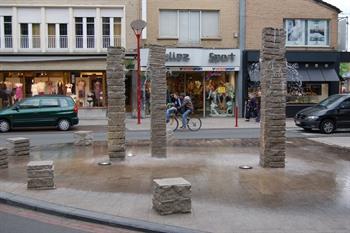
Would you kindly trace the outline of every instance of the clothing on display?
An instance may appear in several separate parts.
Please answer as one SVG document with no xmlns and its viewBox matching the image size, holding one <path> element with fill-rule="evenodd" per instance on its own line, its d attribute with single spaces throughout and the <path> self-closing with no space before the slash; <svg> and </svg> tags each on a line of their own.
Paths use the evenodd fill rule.
<svg viewBox="0 0 350 233">
<path fill-rule="evenodd" d="M 86 82 L 83 80 L 79 80 L 77 84 L 78 93 L 78 97 L 81 98 L 85 98 L 85 90 Z"/>
<path fill-rule="evenodd" d="M 37 83 L 33 83 L 31 86 L 32 97 L 33 96 L 35 96 L 39 94 L 38 89 Z"/>
<path fill-rule="evenodd" d="M 18 101 L 22 99 L 23 99 L 23 84 L 19 83 L 17 83 L 15 84 L 16 88 L 15 95 L 15 100 Z"/>
<path fill-rule="evenodd" d="M 73 85 L 70 83 L 69 83 L 65 85 L 66 89 L 66 95 L 71 95 L 72 93 L 72 89 Z"/>
<path fill-rule="evenodd" d="M 39 94 L 40 95 L 44 95 L 45 93 L 46 83 L 44 82 L 38 82 L 37 85 L 37 90 Z"/>
<path fill-rule="evenodd" d="M 63 86 L 64 86 L 63 82 L 59 81 L 57 84 L 57 94 L 62 95 L 64 94 L 64 90 Z"/>
</svg>

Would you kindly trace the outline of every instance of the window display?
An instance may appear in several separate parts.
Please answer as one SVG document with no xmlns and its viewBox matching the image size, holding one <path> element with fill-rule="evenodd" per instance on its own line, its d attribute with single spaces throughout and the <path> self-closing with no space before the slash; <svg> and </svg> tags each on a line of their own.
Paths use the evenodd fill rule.
<svg viewBox="0 0 350 233">
<path fill-rule="evenodd" d="M 207 73 L 206 80 L 207 80 L 206 85 L 206 109 L 210 116 L 227 116 L 233 114 L 233 109 L 235 98 L 234 87 L 229 81 L 227 76 L 226 78 L 226 73 L 217 72 Z"/>
</svg>

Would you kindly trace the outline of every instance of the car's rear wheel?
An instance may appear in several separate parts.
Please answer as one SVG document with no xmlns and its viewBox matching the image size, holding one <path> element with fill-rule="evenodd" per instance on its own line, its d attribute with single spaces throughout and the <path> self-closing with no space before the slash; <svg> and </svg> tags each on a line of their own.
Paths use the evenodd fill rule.
<svg viewBox="0 0 350 233">
<path fill-rule="evenodd" d="M 71 126 L 69 121 L 66 119 L 60 119 L 58 122 L 58 126 L 57 124 L 58 129 L 62 131 L 66 131 L 70 129 Z"/>
<path fill-rule="evenodd" d="M 329 119 L 326 119 L 322 121 L 320 125 L 320 129 L 322 133 L 326 134 L 330 134 L 334 132 L 336 128 L 335 122 L 334 121 Z"/>
<path fill-rule="evenodd" d="M 0 132 L 8 132 L 10 129 L 10 123 L 8 121 L 4 120 L 0 120 Z"/>
</svg>

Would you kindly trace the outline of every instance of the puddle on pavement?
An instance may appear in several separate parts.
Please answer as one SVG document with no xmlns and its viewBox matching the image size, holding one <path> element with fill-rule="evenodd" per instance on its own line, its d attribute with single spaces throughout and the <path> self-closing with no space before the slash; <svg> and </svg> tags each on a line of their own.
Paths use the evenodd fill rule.
<svg viewBox="0 0 350 233">
<path fill-rule="evenodd" d="M 55 164 L 55 180 L 56 186 L 81 190 L 101 192 L 150 193 L 153 178 L 182 177 L 192 182 L 193 195 L 197 198 L 226 203 L 238 202 L 256 203 L 273 207 L 281 203 L 296 206 L 307 206 L 315 203 L 335 203 L 348 205 L 350 197 L 349 193 L 350 181 L 350 157 L 347 152 L 335 151 L 316 143 L 296 139 L 287 144 L 287 158 L 286 169 L 264 169 L 259 167 L 259 148 L 251 146 L 245 147 L 220 146 L 182 147 L 169 147 L 167 159 L 151 158 L 149 146 L 129 146 L 125 155 L 132 154 L 123 161 L 113 161 L 110 166 L 98 166 L 99 162 L 108 160 L 106 146 L 102 144 L 95 145 L 91 147 L 76 147 L 72 145 L 46 147 L 39 150 L 32 150 L 30 157 L 9 157 L 9 169 L 0 170 L 0 180 L 26 183 L 26 164 L 31 160 L 53 160 Z M 239 169 L 240 165 L 252 165 L 255 169 L 245 170 Z"/>
</svg>

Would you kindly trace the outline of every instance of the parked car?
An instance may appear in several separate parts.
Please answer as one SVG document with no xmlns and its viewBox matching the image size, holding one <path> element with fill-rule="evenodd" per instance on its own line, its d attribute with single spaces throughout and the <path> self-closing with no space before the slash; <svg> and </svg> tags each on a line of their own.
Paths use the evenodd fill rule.
<svg viewBox="0 0 350 233">
<path fill-rule="evenodd" d="M 69 130 L 72 126 L 79 123 L 77 106 L 72 98 L 68 96 L 50 95 L 45 95 L 41 96 L 37 96 L 26 98 L 10 107 L 0 110 L 0 132 L 6 132 L 14 128 L 21 127 L 37 127 L 54 126 L 63 131 Z"/>
<path fill-rule="evenodd" d="M 313 129 L 320 129 L 321 132 L 327 134 L 333 133 L 337 128 L 350 128 L 350 94 L 337 94 L 329 97 L 318 104 L 314 106 L 304 109 L 296 114 L 294 120 L 296 125 L 303 128 L 306 131 L 310 131 Z"/>
</svg>

